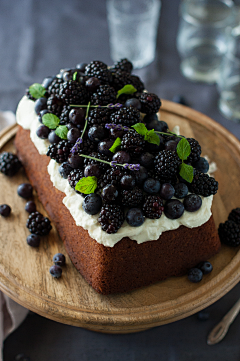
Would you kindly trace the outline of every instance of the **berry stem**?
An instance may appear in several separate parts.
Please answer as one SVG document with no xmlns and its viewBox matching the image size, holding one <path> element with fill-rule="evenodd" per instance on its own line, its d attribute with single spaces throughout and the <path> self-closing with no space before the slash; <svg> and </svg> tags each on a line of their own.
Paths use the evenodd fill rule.
<svg viewBox="0 0 240 361">
<path fill-rule="evenodd" d="M 110 162 L 100 159 L 87 155 L 81 154 L 79 154 L 79 156 L 90 159 L 105 163 L 112 167 L 120 166 L 126 168 L 124 169 L 135 170 L 139 170 L 140 166 L 140 164 L 130 164 L 126 163 L 122 164 L 118 164 L 116 161 L 112 161 Z"/>
<path fill-rule="evenodd" d="M 163 134 L 164 135 L 168 135 L 169 137 L 170 134 L 180 138 L 185 138 L 183 136 L 179 135 L 178 135 L 174 133 L 169 130 L 168 129 L 168 133 L 156 131 L 154 129 L 155 133 Z"/>
</svg>

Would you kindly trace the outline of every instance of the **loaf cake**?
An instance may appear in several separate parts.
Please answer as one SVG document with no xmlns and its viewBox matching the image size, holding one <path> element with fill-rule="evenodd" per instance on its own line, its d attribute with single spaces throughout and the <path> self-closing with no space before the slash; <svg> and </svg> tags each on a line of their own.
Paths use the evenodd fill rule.
<svg viewBox="0 0 240 361">
<path fill-rule="evenodd" d="M 169 130 L 166 123 L 158 119 L 157 114 L 162 101 L 154 94 L 146 92 L 144 85 L 138 77 L 131 74 L 132 65 L 126 58 L 110 67 L 99 61 L 93 61 L 89 64 L 80 64 L 73 69 L 63 69 L 57 76 L 45 78 L 42 84 L 33 84 L 19 103 L 17 111 L 17 120 L 19 127 L 15 140 L 18 156 L 24 166 L 29 180 L 37 192 L 39 198 L 57 229 L 73 264 L 89 284 L 99 293 L 108 294 L 129 291 L 170 277 L 186 274 L 189 269 L 210 258 L 220 250 L 220 243 L 211 212 L 212 199 L 218 188 L 217 181 L 207 174 L 207 163 L 201 156 L 201 148 L 197 140 L 185 137 Z"/>
</svg>

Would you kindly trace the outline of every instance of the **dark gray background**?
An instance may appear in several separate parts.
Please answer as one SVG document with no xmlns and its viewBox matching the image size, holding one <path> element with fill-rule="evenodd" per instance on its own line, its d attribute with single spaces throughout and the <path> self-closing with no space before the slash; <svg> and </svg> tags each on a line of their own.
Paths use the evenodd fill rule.
<svg viewBox="0 0 240 361">
<path fill-rule="evenodd" d="M 80 62 L 88 62 L 92 60 L 102 60 L 110 65 L 112 63 L 110 58 L 106 18 L 105 1 L 95 0 L 70 0 L 66 1 L 54 0 L 0 0 L 0 109 L 15 111 L 17 104 L 27 87 L 34 82 L 41 82 L 45 76 L 56 74 L 61 67 L 71 67 Z M 238 285 L 231 292 L 209 308 L 210 320 L 200 322 L 195 315 L 181 321 L 137 334 L 123 335 L 111 335 L 99 334 L 53 322 L 31 313 L 23 324 L 5 342 L 4 361 L 13 361 L 16 354 L 22 352 L 31 357 L 32 361 L 43 361 L 59 360 L 70 361 L 117 360 L 140 361 L 144 360 L 193 361 L 227 360 L 240 361 L 240 328 L 239 319 L 232 325 L 226 338 L 219 344 L 211 347 L 206 345 L 206 338 L 209 331 L 223 316 L 239 297 L 240 286 Z M 174 95 L 179 94 L 183 95 L 191 106 L 216 120 L 240 138 L 240 126 L 222 117 L 217 109 L 218 93 L 215 85 L 194 84 L 184 79 L 179 70 L 179 59 L 176 49 L 176 37 L 178 25 L 178 14 L 179 0 L 163 0 L 158 36 L 156 59 L 150 66 L 134 72 L 142 77 L 148 90 L 156 93 L 162 98 L 171 100 Z"/>
</svg>

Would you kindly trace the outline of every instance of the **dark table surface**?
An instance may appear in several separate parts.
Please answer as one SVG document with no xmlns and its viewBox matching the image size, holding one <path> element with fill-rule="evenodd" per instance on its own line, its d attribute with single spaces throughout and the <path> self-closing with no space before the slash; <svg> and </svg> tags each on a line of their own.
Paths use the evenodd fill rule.
<svg viewBox="0 0 240 361">
<path fill-rule="evenodd" d="M 105 1 L 89 0 L 70 0 L 66 1 L 56 0 L 43 1 L 25 0 L 0 0 L 0 109 L 15 111 L 17 104 L 27 87 L 34 82 L 41 82 L 45 76 L 56 74 L 60 68 L 71 67 L 80 62 L 88 62 L 92 60 L 101 60 L 110 65 L 112 62 L 110 58 L 106 18 Z M 12 361 L 18 353 L 23 352 L 30 357 L 32 361 L 43 361 L 61 360 L 68 361 L 117 360 L 140 361 L 144 360 L 193 361 L 227 360 L 240 361 L 240 329 L 239 318 L 235 321 L 226 337 L 219 345 L 207 346 L 206 341 L 207 334 L 237 300 L 240 294 L 240 284 L 208 309 L 210 316 L 208 321 L 198 321 L 197 314 L 174 323 L 149 330 L 138 334 L 120 335 L 99 334 L 81 329 L 57 323 L 31 313 L 19 328 L 5 340 L 4 361 Z M 134 73 L 140 75 L 149 91 L 156 93 L 162 98 L 170 100 L 177 94 L 183 95 L 192 108 L 202 112 L 214 119 L 240 138 L 240 126 L 224 118 L 217 109 L 218 95 L 216 86 L 189 82 L 180 74 L 179 67 L 180 60 L 176 48 L 176 37 L 179 19 L 178 14 L 179 0 L 163 1 L 158 36 L 156 59 L 151 65 Z"/>
</svg>

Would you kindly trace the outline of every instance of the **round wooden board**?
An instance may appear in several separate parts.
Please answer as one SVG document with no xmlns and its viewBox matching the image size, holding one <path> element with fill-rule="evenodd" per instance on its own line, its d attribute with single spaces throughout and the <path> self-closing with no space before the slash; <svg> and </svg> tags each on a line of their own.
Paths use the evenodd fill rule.
<svg viewBox="0 0 240 361">
<path fill-rule="evenodd" d="M 41 242 L 39 249 L 30 248 L 26 243 L 26 238 L 29 233 L 25 225 L 27 218 L 27 214 L 24 209 L 25 201 L 17 196 L 17 185 L 28 180 L 21 170 L 14 178 L 8 178 L 0 173 L 0 204 L 6 203 L 12 206 L 12 217 L 0 219 L 0 289 L 16 302 L 41 315 L 56 321 L 100 332 L 113 333 L 126 333 L 137 332 L 184 318 L 208 306 L 224 295 L 236 285 L 240 278 L 240 253 L 239 248 L 222 247 L 220 253 L 211 259 L 213 266 L 213 272 L 209 275 L 205 276 L 200 284 L 194 284 L 188 281 L 187 277 L 170 278 L 165 281 L 128 293 L 105 296 L 97 294 L 85 281 L 72 264 L 68 256 L 66 266 L 60 279 L 53 279 L 48 272 L 54 254 L 58 252 L 66 253 L 63 245 L 55 229 Z M 176 125 L 180 125 L 181 134 L 198 139 L 202 147 L 202 155 L 208 155 L 211 160 L 216 162 L 218 169 L 214 175 L 219 182 L 219 190 L 213 201 L 213 213 L 216 225 L 226 220 L 229 212 L 233 208 L 239 206 L 240 176 L 240 142 L 224 128 L 206 116 L 187 107 L 164 100 L 161 110 L 161 119 L 166 121 L 171 128 Z M 16 125 L 2 131 L 0 141 L 0 151 L 14 151 L 13 139 L 17 129 Z M 45 212 L 35 195 L 38 211 Z"/>
</svg>

